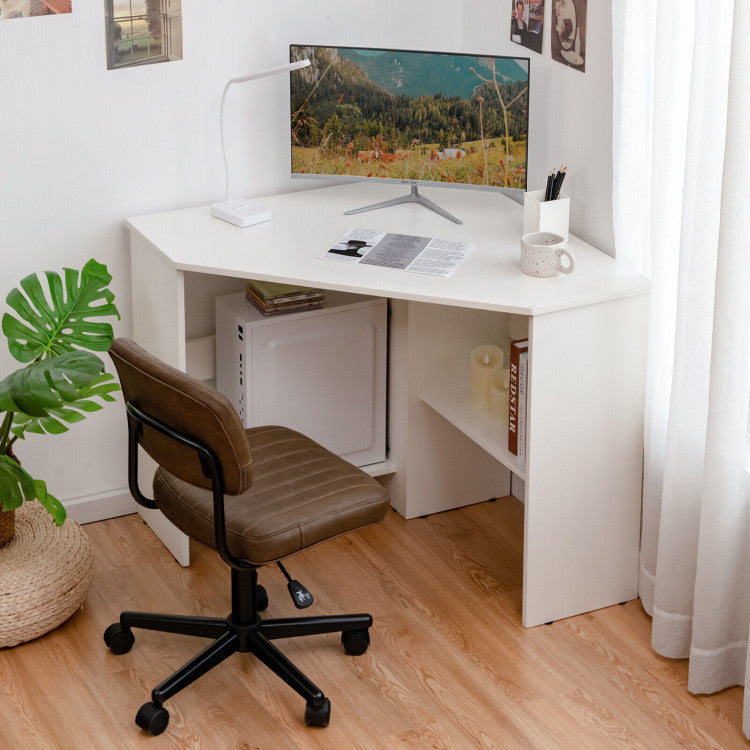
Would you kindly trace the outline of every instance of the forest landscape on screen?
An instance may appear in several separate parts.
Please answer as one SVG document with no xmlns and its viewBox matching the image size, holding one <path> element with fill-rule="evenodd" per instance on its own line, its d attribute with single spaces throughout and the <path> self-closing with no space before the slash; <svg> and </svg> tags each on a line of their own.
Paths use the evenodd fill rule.
<svg viewBox="0 0 750 750">
<path fill-rule="evenodd" d="M 492 57 L 430 52 L 291 45 L 290 61 L 310 58 L 311 66 L 291 75 L 291 155 L 293 176 L 340 176 L 350 178 L 374 178 L 412 182 L 433 182 L 489 188 L 525 190 L 526 186 L 529 91 L 529 58 Z"/>
</svg>

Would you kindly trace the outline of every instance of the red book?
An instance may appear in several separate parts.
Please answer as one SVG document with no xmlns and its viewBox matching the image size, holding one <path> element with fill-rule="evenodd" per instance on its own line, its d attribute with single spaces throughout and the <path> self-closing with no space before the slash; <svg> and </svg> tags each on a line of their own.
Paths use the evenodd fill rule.
<svg viewBox="0 0 750 750">
<path fill-rule="evenodd" d="M 519 340 L 512 341 L 510 350 L 509 395 L 508 449 L 513 455 L 518 455 L 518 419 L 519 397 L 519 369 L 520 355 L 522 351 L 527 351 L 529 346 L 528 338 Z"/>
</svg>

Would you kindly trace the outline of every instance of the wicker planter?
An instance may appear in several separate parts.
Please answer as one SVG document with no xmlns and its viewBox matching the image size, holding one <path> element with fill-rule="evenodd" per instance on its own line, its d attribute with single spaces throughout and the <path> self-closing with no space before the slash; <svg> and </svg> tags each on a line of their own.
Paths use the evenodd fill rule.
<svg viewBox="0 0 750 750">
<path fill-rule="evenodd" d="M 1 512 L 0 513 L 0 548 L 12 540 L 15 534 L 15 510 L 10 510 Z"/>
<path fill-rule="evenodd" d="M 25 502 L 16 512 L 16 532 L 14 538 L 0 549 L 0 648 L 12 646 L 39 637 L 60 625 L 79 609 L 85 598 L 93 578 L 93 553 L 87 536 L 79 525 L 69 517 L 60 528 L 54 526 L 48 513 L 38 502 Z"/>
</svg>

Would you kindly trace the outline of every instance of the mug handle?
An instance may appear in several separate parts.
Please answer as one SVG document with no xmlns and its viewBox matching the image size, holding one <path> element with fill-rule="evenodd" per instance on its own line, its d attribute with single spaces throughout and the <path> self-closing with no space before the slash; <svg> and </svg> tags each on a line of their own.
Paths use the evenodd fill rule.
<svg viewBox="0 0 750 750">
<path fill-rule="evenodd" d="M 566 248 L 562 248 L 557 250 L 558 259 L 558 263 L 559 269 L 562 273 L 567 274 L 572 273 L 575 267 L 575 260 L 573 255 Z M 568 265 L 564 266 L 561 262 L 562 255 L 568 257 Z"/>
</svg>

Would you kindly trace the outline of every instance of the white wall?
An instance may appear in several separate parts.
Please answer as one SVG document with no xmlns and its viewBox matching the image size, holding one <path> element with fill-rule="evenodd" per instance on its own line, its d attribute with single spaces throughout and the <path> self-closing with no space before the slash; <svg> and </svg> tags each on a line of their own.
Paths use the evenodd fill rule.
<svg viewBox="0 0 750 750">
<path fill-rule="evenodd" d="M 508 40 L 512 0 L 472 0 L 464 3 L 462 43 L 465 50 L 530 57 L 530 116 L 528 189 L 543 189 L 549 169 L 563 165 L 569 167 L 563 190 L 571 196 L 571 231 L 614 257 L 614 239 L 612 225 L 612 79 L 611 3 L 592 0 L 587 3 L 586 72 L 582 73 L 552 60 L 550 46 L 552 0 L 547 0 L 542 53 L 538 54 Z"/>
<path fill-rule="evenodd" d="M 107 72 L 102 2 L 76 1 L 73 14 L 0 22 L 0 111 L 2 115 L 0 158 L 0 300 L 28 272 L 67 266 L 80 267 L 92 255 L 109 266 L 123 321 L 115 325 L 117 335 L 129 335 L 131 305 L 127 237 L 121 220 L 140 213 L 206 204 L 223 196 L 224 178 L 218 139 L 218 104 L 227 78 L 286 62 L 288 43 L 322 43 L 518 54 L 521 48 L 508 42 L 507 15 L 496 0 L 472 0 L 459 4 L 450 0 L 383 0 L 376 6 L 356 0 L 285 0 L 282 4 L 255 0 L 215 0 L 210 4 L 183 3 L 183 61 Z M 605 249 L 611 249 L 609 7 L 591 2 L 586 76 L 532 53 L 532 135 L 531 177 L 534 182 L 553 164 L 568 163 L 571 174 L 565 186 L 573 196 L 573 230 Z M 47 480 L 50 491 L 72 508 L 82 500 L 126 494 L 125 419 L 119 404 L 109 405 L 61 437 L 32 436 L 18 446 L 17 453 L 30 473 Z M 229 136 L 244 142 L 232 163 L 234 187 L 249 195 L 312 187 L 315 183 L 288 179 L 286 80 L 279 77 L 233 88 L 228 104 Z M 0 376 L 16 367 L 3 342 L 0 348 Z"/>
<path fill-rule="evenodd" d="M 288 44 L 309 42 L 436 47 L 457 45 L 461 22 L 432 28 L 424 19 L 457 16 L 450 0 L 410 0 L 409 11 L 419 24 L 405 25 L 401 2 L 382 0 L 375 11 L 364 2 L 293 0 L 276 3 L 254 0 L 216 0 L 209 4 L 183 3 L 184 60 L 115 71 L 107 71 L 102 1 L 75 0 L 73 14 L 0 22 L 0 300 L 29 272 L 70 266 L 78 268 L 92 255 L 108 265 L 123 321 L 115 326 L 117 335 L 130 335 L 130 291 L 128 251 L 123 219 L 136 214 L 209 203 L 223 196 L 224 180 L 219 144 L 218 105 L 227 78 L 288 61 Z M 27 471 L 48 481 L 49 490 L 70 507 L 92 496 L 123 495 L 126 491 L 126 436 L 123 409 L 118 403 L 92 415 L 63 436 L 31 436 L 17 445 L 17 453 Z M 280 76 L 233 90 L 231 105 L 245 107 L 241 127 L 254 147 L 235 186 L 251 195 L 291 188 L 288 176 L 286 82 Z M 0 347 L 0 375 L 16 367 L 3 341 Z M 315 186 L 297 182 L 295 188 Z"/>
</svg>

